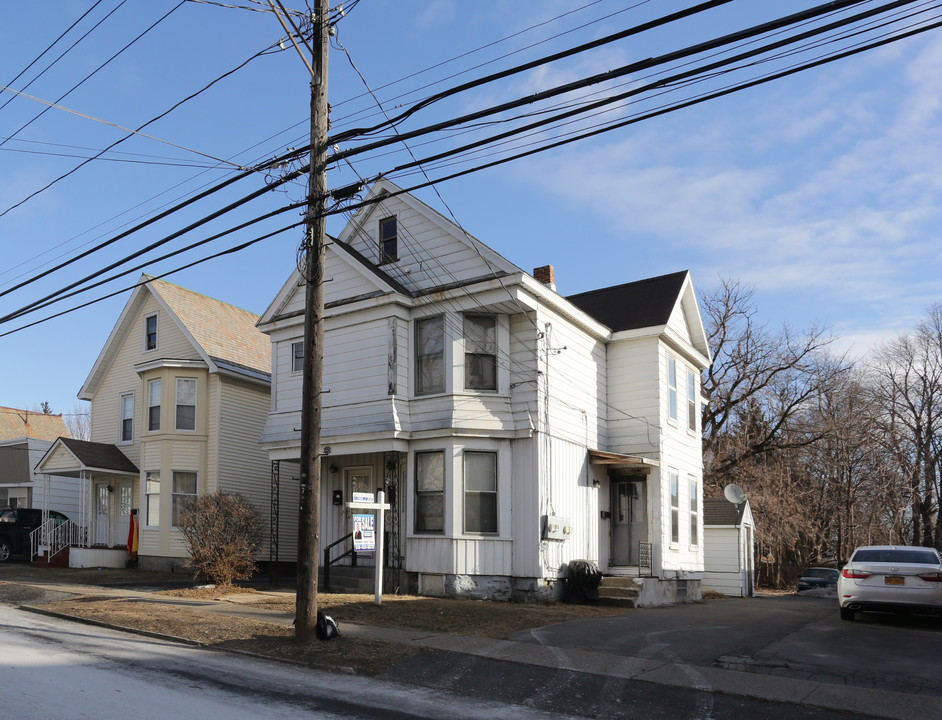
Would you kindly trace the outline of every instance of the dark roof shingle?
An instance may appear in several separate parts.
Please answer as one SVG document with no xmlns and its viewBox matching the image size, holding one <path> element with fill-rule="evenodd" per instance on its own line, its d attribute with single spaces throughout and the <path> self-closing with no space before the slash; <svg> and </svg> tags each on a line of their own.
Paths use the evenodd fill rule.
<svg viewBox="0 0 942 720">
<path fill-rule="evenodd" d="M 614 332 L 666 325 L 682 289 L 687 270 L 670 274 L 569 296 L 565 298 Z"/>
</svg>

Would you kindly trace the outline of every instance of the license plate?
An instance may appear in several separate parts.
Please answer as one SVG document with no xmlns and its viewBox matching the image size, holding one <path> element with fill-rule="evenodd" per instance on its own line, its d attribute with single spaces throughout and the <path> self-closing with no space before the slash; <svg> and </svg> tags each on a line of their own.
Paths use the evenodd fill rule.
<svg viewBox="0 0 942 720">
<path fill-rule="evenodd" d="M 890 585 L 901 586 L 905 585 L 905 578 L 903 577 L 888 576 L 884 578 L 885 585 Z"/>
</svg>

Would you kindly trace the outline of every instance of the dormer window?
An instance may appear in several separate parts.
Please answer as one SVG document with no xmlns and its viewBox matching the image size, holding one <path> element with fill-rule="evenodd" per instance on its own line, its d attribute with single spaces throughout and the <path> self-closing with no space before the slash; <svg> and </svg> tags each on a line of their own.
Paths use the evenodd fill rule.
<svg viewBox="0 0 942 720">
<path fill-rule="evenodd" d="M 145 350 L 148 351 L 156 349 L 157 345 L 157 315 L 152 315 L 145 318 Z"/>
<path fill-rule="evenodd" d="M 391 262 L 398 260 L 398 244 L 397 221 L 396 217 L 390 217 L 379 220 L 379 236 L 380 264 Z"/>
</svg>

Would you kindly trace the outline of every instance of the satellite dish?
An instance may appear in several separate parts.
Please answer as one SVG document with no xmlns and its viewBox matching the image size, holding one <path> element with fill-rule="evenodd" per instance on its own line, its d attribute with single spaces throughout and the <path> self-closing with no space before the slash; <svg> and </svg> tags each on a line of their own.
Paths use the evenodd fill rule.
<svg viewBox="0 0 942 720">
<path fill-rule="evenodd" d="M 742 489 L 737 484 L 727 484 L 724 489 L 724 495 L 727 500 L 733 504 L 738 505 L 745 501 L 746 497 Z"/>
</svg>

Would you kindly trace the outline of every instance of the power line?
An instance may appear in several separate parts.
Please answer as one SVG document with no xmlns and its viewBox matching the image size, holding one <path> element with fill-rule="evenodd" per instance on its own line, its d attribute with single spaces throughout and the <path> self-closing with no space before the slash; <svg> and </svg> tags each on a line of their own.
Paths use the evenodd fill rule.
<svg viewBox="0 0 942 720">
<path fill-rule="evenodd" d="M 732 86 L 638 116 L 606 125 L 578 135 L 573 135 L 563 140 L 522 153 L 419 184 L 405 189 L 400 192 L 412 192 L 418 189 L 497 165 L 606 132 L 666 113 L 751 87 L 846 57 L 939 27 L 942 23 L 935 23 L 911 29 L 907 32 L 886 37 L 880 40 L 861 44 L 857 47 L 837 53 L 775 73 Z M 349 211 L 369 204 L 369 200 L 340 210 L 327 211 L 325 215 Z"/>
<path fill-rule="evenodd" d="M 0 213 L 0 218 L 74 173 L 89 163 L 101 157 L 102 155 L 135 135 L 139 135 L 210 159 L 223 164 L 234 164 L 211 155 L 204 153 L 139 132 L 169 114 L 185 103 L 206 91 L 217 83 L 233 74 L 255 59 L 270 52 L 274 46 L 270 46 L 264 50 L 260 51 L 190 95 L 179 101 L 163 112 L 152 118 L 133 130 L 108 122 L 104 123 L 126 131 L 128 134 L 109 145 L 94 156 L 85 160 L 67 172 L 59 176 L 42 187 L 28 195 L 23 199 Z M 101 122 L 106 122 L 81 113 L 75 113 L 84 117 Z M 49 106 L 65 109 L 55 104 Z M 240 166 L 235 165 L 239 169 L 246 169 Z"/>
<path fill-rule="evenodd" d="M 185 0 L 181 0 L 179 3 L 109 58 L 58 98 L 53 102 L 58 103 L 87 81 L 110 63 L 184 4 Z M 51 108 L 47 107 L 10 135 L 10 139 L 14 137 L 40 117 Z M 125 0 L 118 7 L 124 4 Z M 4 211 L 1 216 L 8 211 Z"/>
<path fill-rule="evenodd" d="M 158 214 L 131 228 L 62 263 L 10 288 L 0 291 L 0 297 L 7 295 L 57 271 L 114 243 L 160 220 L 253 174 L 257 168 L 238 173 L 233 177 L 219 183 L 207 190 L 191 197 L 167 210 Z M 260 190 L 255 191 L 223 209 L 212 214 L 197 224 L 201 224 L 257 197 L 301 175 L 307 171 L 306 167 L 288 174 L 283 178 Z M 283 159 L 293 159 L 297 154 L 293 152 L 279 158 L 274 159 L 271 164 L 275 164 Z"/>
<path fill-rule="evenodd" d="M 35 77 L 20 90 L 25 90 L 56 64 L 77 45 L 128 1 L 123 0 L 110 11 L 47 66 Z M 7 85 L 11 86 L 18 79 L 69 32 L 81 22 L 102 0 L 98 0 L 54 41 L 15 77 Z M 0 106 L 1 111 L 15 98 L 11 97 Z"/>
</svg>

